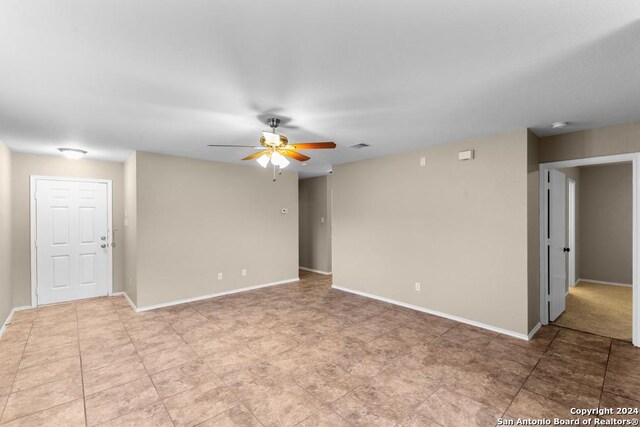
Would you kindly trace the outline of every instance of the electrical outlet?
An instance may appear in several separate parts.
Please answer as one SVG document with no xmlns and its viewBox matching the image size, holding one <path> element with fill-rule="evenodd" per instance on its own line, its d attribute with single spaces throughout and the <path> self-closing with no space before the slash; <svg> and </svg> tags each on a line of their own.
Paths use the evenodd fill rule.
<svg viewBox="0 0 640 427">
<path fill-rule="evenodd" d="M 223 273 L 221 272 L 219 273 L 218 274 L 218 280 L 222 280 L 223 278 Z"/>
<path fill-rule="evenodd" d="M 418 282 L 416 282 L 415 285 L 415 290 L 417 291 L 421 291 L 421 284 Z"/>
<path fill-rule="evenodd" d="M 420 166 L 422 167 L 426 166 L 426 157 L 421 157 L 420 160 Z"/>
<path fill-rule="evenodd" d="M 247 276 L 247 271 L 246 269 L 242 269 L 241 274 L 243 276 Z"/>
</svg>

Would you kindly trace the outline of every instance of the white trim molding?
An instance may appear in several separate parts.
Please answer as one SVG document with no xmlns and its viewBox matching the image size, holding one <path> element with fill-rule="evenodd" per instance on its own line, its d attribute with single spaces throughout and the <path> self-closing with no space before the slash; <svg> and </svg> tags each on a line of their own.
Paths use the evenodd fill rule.
<svg viewBox="0 0 640 427">
<path fill-rule="evenodd" d="M 523 334 L 471 320 L 418 306 L 364 292 L 336 285 L 332 285 L 332 288 L 342 291 L 358 295 L 391 304 L 400 306 L 421 312 L 445 318 L 495 332 L 523 340 L 530 340 L 540 327 L 540 323 L 528 334 Z"/>
<path fill-rule="evenodd" d="M 547 242 L 545 237 L 547 229 L 547 205 L 545 176 L 549 170 L 602 164 L 631 163 L 633 172 L 632 181 L 632 261 L 633 265 L 632 282 L 632 341 L 635 346 L 640 346 L 640 227 L 640 153 L 629 153 L 616 155 L 543 163 L 539 164 L 539 195 L 540 217 L 540 322 L 544 325 L 549 323 L 547 286 L 547 279 L 548 261 L 546 257 L 546 250 Z"/>
<path fill-rule="evenodd" d="M 298 268 L 301 270 L 324 275 L 330 275 L 333 273 L 320 270 L 313 269 L 305 267 L 299 266 Z"/>
<path fill-rule="evenodd" d="M 37 228 L 36 217 L 37 213 L 36 194 L 36 185 L 38 180 L 68 181 L 77 182 L 102 183 L 107 184 L 107 200 L 108 242 L 114 242 L 113 215 L 113 189 L 112 180 L 69 177 L 46 176 L 30 175 L 30 250 L 31 276 L 30 280 L 31 284 L 31 307 L 34 308 L 38 306 L 37 293 L 37 249 L 35 244 L 37 233 Z M 107 296 L 113 295 L 113 248 L 109 243 L 108 247 L 107 274 Z M 69 301 L 61 301 L 58 303 L 71 302 Z"/>
<path fill-rule="evenodd" d="M 0 337 L 2 336 L 7 326 L 10 325 L 15 312 L 29 309 L 33 308 L 30 306 L 22 306 L 18 307 L 14 307 L 10 312 L 7 318 L 4 322 L 0 328 Z"/>
<path fill-rule="evenodd" d="M 128 295 L 124 292 L 125 297 L 135 312 L 142 312 L 162 308 L 198 301 L 208 299 L 244 292 L 268 287 L 292 283 L 299 281 L 299 278 L 292 278 L 279 281 L 272 282 L 241 288 L 210 294 L 189 298 L 162 303 L 149 306 L 137 307 L 131 300 Z"/>
<path fill-rule="evenodd" d="M 539 321 L 529 333 L 527 337 L 527 340 L 531 340 L 540 329 L 542 326 L 542 325 Z"/>
<path fill-rule="evenodd" d="M 577 284 L 581 282 L 599 284 L 617 286 L 624 287 L 628 287 L 632 288 L 633 286 L 632 284 L 616 282 L 612 282 L 596 280 L 582 278 L 578 278 L 576 285 Z"/>
</svg>

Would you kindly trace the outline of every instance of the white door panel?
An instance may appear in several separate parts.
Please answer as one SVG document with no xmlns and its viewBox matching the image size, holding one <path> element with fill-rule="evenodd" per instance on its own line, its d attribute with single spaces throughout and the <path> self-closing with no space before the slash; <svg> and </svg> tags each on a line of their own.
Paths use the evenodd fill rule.
<svg viewBox="0 0 640 427">
<path fill-rule="evenodd" d="M 565 311 L 566 283 L 567 277 L 565 252 L 566 242 L 566 220 L 565 213 L 566 201 L 565 174 L 556 170 L 550 170 L 549 193 L 549 230 L 548 253 L 549 261 L 548 265 L 549 269 L 549 321 L 552 321 Z"/>
<path fill-rule="evenodd" d="M 109 252 L 108 203 L 107 184 L 96 182 L 79 182 L 62 180 L 38 179 L 36 183 L 36 234 L 37 292 L 38 304 L 46 304 L 107 295 L 109 287 Z"/>
</svg>

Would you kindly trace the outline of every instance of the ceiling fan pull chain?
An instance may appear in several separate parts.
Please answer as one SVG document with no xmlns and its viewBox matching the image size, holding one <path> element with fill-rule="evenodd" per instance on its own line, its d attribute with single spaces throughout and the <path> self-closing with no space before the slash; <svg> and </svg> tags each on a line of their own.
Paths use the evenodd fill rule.
<svg viewBox="0 0 640 427">
<path fill-rule="evenodd" d="M 276 182 L 276 167 L 277 166 L 273 165 L 273 182 Z"/>
</svg>

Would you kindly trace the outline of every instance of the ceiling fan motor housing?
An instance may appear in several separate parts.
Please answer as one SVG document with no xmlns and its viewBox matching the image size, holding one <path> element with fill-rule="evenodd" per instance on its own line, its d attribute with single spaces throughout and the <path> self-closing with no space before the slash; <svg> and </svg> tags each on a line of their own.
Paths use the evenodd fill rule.
<svg viewBox="0 0 640 427">
<path fill-rule="evenodd" d="M 269 126 L 274 129 L 278 127 L 281 121 L 279 118 L 269 118 L 267 122 L 268 126 Z"/>
</svg>

